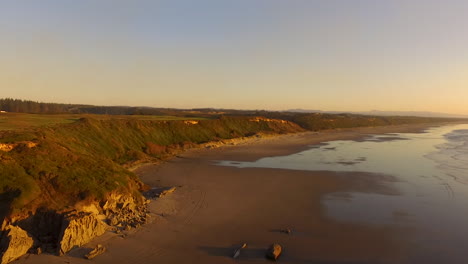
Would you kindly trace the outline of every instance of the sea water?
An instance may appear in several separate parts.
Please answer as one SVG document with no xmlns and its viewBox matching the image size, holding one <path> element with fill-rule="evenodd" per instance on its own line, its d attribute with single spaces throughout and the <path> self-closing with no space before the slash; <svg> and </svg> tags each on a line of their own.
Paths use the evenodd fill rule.
<svg viewBox="0 0 468 264">
<path fill-rule="evenodd" d="M 443 248 L 445 253 L 455 257 L 468 257 L 468 123 L 430 128 L 422 133 L 398 133 L 378 135 L 370 135 L 360 140 L 340 140 L 311 145 L 309 149 L 292 155 L 263 158 L 253 162 L 219 161 L 219 165 L 247 168 L 275 168 L 295 170 L 354 172 L 372 173 L 376 175 L 392 175 L 397 180 L 388 184 L 397 191 L 399 195 L 389 195 L 374 193 L 349 193 L 345 195 L 329 194 L 321 200 L 330 217 L 338 220 L 377 225 L 397 225 L 412 226 L 421 231 L 416 240 L 423 250 L 420 254 L 425 254 L 424 248 L 428 251 Z M 449 258 L 441 256 L 441 260 Z"/>
</svg>

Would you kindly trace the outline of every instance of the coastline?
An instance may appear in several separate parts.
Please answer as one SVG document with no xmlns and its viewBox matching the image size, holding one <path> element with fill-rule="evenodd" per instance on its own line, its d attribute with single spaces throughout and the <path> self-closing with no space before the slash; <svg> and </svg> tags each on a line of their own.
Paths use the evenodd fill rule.
<svg viewBox="0 0 468 264">
<path fill-rule="evenodd" d="M 98 263 L 147 263 L 153 261 L 163 263 L 233 263 L 230 255 L 236 245 L 246 242 L 249 246 L 238 260 L 253 263 L 264 263 L 264 251 L 270 243 L 279 242 L 287 248 L 280 262 L 289 263 L 382 263 L 404 263 L 405 251 L 409 248 L 405 238 L 411 231 L 404 228 L 366 226 L 349 223 L 341 223 L 328 218 L 321 204 L 321 197 L 329 193 L 355 191 L 398 195 L 392 187 L 393 178 L 387 176 L 362 173 L 311 172 L 274 169 L 240 169 L 213 165 L 212 160 L 252 161 L 263 157 L 293 154 L 306 149 L 311 145 L 333 140 L 356 140 L 371 134 L 396 133 L 419 133 L 430 127 L 446 124 L 425 124 L 349 129 L 291 134 L 262 138 L 253 138 L 232 144 L 221 144 L 215 147 L 191 149 L 161 164 L 141 166 L 135 170 L 144 182 L 152 186 L 181 186 L 174 194 L 154 201 L 148 206 L 155 220 L 139 229 L 131 232 L 125 238 L 111 234 L 98 238 L 87 247 L 75 250 L 61 258 L 47 254 L 24 257 L 19 260 L 24 263 L 61 263 L 65 260 L 71 263 L 88 263 L 79 254 L 100 242 L 106 245 L 108 252 L 92 261 Z M 290 236 L 277 231 L 283 228 L 291 228 L 294 232 Z"/>
<path fill-rule="evenodd" d="M 315 131 L 311 131 L 270 136 L 266 137 L 253 137 L 240 140 L 235 145 L 227 144 L 218 144 L 220 142 L 206 143 L 213 146 L 218 143 L 216 147 L 204 148 L 194 148 L 186 151 L 178 156 L 194 156 L 203 154 L 214 159 L 222 160 L 245 161 L 254 161 L 260 158 L 276 156 L 288 155 L 308 149 L 313 145 L 336 140 L 357 140 L 369 135 L 393 133 L 424 133 L 428 128 L 454 124 L 459 124 L 456 122 L 446 122 L 442 123 L 430 123 L 368 127 L 364 127 Z M 235 151 L 224 152 L 235 147 L 241 147 L 249 149 L 240 155 Z M 466 122 L 459 122 L 461 124 Z"/>
</svg>

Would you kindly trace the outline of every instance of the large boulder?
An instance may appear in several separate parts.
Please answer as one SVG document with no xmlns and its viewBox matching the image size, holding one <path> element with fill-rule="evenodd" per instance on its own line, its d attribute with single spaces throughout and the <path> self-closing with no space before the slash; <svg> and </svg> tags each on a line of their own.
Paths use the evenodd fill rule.
<svg viewBox="0 0 468 264">
<path fill-rule="evenodd" d="M 26 231 L 17 226 L 10 225 L 6 227 L 1 235 L 0 246 L 0 250 L 1 264 L 5 264 L 17 259 L 18 258 L 27 253 L 29 249 L 33 246 L 34 240 L 30 237 Z"/>
<path fill-rule="evenodd" d="M 94 214 L 92 213 L 77 212 L 73 212 L 65 216 L 62 225 L 62 229 L 59 235 L 57 250 L 59 255 L 63 255 L 75 247 L 81 246 L 89 242 L 94 238 L 103 234 L 107 229 L 107 225 Z"/>
</svg>

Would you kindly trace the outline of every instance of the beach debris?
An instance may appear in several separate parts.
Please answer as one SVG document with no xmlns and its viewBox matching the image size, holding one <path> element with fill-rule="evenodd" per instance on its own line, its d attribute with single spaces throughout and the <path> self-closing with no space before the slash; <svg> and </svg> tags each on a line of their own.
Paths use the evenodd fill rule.
<svg viewBox="0 0 468 264">
<path fill-rule="evenodd" d="M 268 249 L 266 255 L 267 258 L 275 261 L 278 259 L 282 252 L 282 246 L 277 243 L 273 243 Z"/>
<path fill-rule="evenodd" d="M 246 242 L 245 244 L 244 242 L 240 247 L 235 250 L 233 255 L 232 258 L 237 259 L 239 256 L 242 248 L 243 249 L 247 247 L 247 246 Z"/>
<path fill-rule="evenodd" d="M 103 254 L 106 250 L 106 248 L 100 244 L 98 244 L 92 251 L 85 255 L 85 258 L 90 260 L 91 259 L 92 259 L 99 255 Z"/>
<path fill-rule="evenodd" d="M 160 198 L 172 193 L 175 192 L 177 187 L 173 186 L 175 187 L 156 187 L 144 192 L 143 194 L 147 199 L 151 199 Z"/>
<path fill-rule="evenodd" d="M 171 187 L 171 188 L 164 190 L 159 194 L 159 197 L 163 197 L 174 192 L 176 189 L 176 187 Z"/>
</svg>

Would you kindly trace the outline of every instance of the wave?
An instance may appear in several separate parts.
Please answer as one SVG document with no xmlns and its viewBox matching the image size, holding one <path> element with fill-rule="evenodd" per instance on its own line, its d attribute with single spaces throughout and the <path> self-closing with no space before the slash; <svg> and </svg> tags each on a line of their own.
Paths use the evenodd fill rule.
<svg viewBox="0 0 468 264">
<path fill-rule="evenodd" d="M 468 185 L 468 177 L 467 173 L 468 167 L 468 129 L 458 129 L 444 135 L 445 143 L 436 146 L 437 151 L 430 153 L 426 157 L 436 162 L 438 169 L 442 171 L 447 176 L 462 184 Z"/>
</svg>

